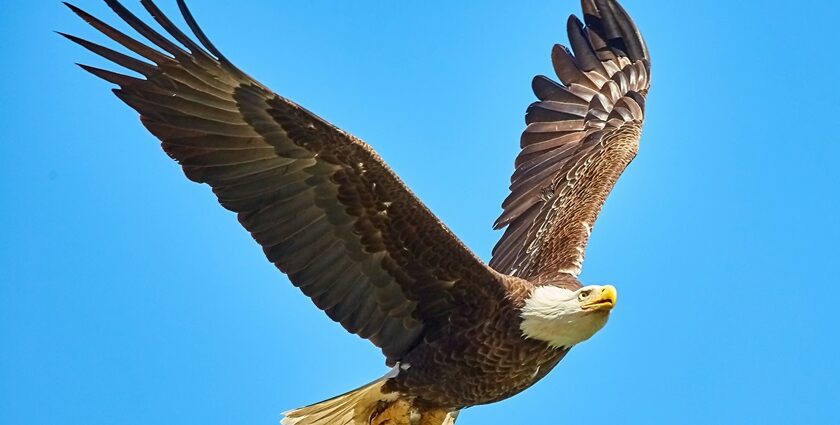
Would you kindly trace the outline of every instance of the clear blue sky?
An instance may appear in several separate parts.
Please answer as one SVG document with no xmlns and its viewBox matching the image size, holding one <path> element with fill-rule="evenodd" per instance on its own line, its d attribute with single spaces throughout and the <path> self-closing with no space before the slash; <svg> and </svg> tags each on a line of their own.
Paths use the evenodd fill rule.
<svg viewBox="0 0 840 425">
<path fill-rule="evenodd" d="M 591 341 L 576 348 L 547 379 L 514 399 L 464 412 L 458 425 L 545 423 L 580 424 L 832 423 L 840 416 L 840 348 L 837 317 L 840 157 L 837 28 L 840 4 L 829 1 L 624 1 L 645 34 L 653 57 L 653 83 L 641 153 L 623 176 L 596 225 L 584 269 L 584 282 L 616 284 L 621 298 L 608 326 Z M 73 61 L 103 66 L 104 61 L 50 32 L 58 30 L 105 41 L 56 1 L 12 1 L 0 15 L 0 227 L 0 424 L 276 424 L 282 411 L 339 394 L 386 372 L 378 350 L 332 323 L 272 267 L 232 214 L 219 207 L 207 187 L 189 183 L 140 125 L 135 113 L 110 94 L 108 85 L 74 67 Z M 401 7 L 384 2 L 277 1 L 195 1 L 192 10 L 211 38 L 238 65 L 270 87 L 371 143 L 438 216 L 485 260 L 499 235 L 490 229 L 505 195 L 534 73 L 551 73 L 549 54 L 552 43 L 565 41 L 565 18 L 580 7 L 574 0 L 536 1 L 527 6 L 510 2 L 431 2 Z M 78 5 L 113 23 L 115 18 L 100 0 L 78 0 Z M 158 0 L 163 9 L 175 15 L 174 0 Z"/>
</svg>

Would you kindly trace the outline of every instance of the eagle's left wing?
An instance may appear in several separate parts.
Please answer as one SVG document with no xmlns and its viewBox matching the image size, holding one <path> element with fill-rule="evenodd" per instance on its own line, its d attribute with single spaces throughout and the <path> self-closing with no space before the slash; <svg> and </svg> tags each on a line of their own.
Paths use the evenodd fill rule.
<svg viewBox="0 0 840 425">
<path fill-rule="evenodd" d="M 496 223 L 496 228 L 507 227 L 504 235 L 494 249 L 490 265 L 497 271 L 529 279 L 550 278 L 559 274 L 579 275 L 587 242 L 594 222 L 605 200 L 618 178 L 637 152 L 644 114 L 645 98 L 649 87 L 650 65 L 647 48 L 632 19 L 615 0 L 582 0 L 585 25 L 572 15 L 568 22 L 568 33 L 573 53 L 557 44 L 552 53 L 553 65 L 562 85 L 541 76 L 534 79 L 533 88 L 539 101 L 529 107 L 526 118 L 528 125 L 521 138 L 522 150 L 516 161 L 516 170 L 512 178 L 511 193 L 503 205 L 504 212 Z"/>
</svg>

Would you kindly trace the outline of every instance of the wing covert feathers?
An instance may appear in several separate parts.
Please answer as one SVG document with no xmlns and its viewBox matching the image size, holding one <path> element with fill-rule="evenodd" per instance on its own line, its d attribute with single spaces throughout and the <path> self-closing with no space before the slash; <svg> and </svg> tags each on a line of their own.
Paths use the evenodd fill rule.
<svg viewBox="0 0 840 425">
<path fill-rule="evenodd" d="M 205 36 L 182 1 L 177 3 L 198 44 L 180 30 L 149 0 L 142 0 L 142 5 L 166 33 L 156 31 L 115 0 L 105 1 L 144 41 L 138 41 L 70 4 L 69 8 L 97 30 L 141 59 L 71 36 L 64 36 L 114 63 L 142 75 L 143 79 L 81 64 L 86 71 L 118 86 L 113 93 L 140 113 L 142 124 L 161 141 L 164 151 L 181 165 L 188 179 L 210 185 L 222 206 L 238 214 L 239 221 L 262 247 L 268 259 L 289 276 L 290 280 L 330 317 L 350 331 L 375 343 L 393 364 L 429 330 L 446 322 L 461 296 L 498 297 L 497 274 L 481 263 L 405 186 L 369 146 L 286 99 L 276 95 L 232 65 Z"/>
<path fill-rule="evenodd" d="M 526 112 L 526 128 L 521 137 L 521 151 L 515 162 L 516 169 L 511 179 L 511 193 L 503 204 L 503 212 L 495 224 L 496 228 L 508 227 L 494 250 L 490 266 L 500 272 L 528 279 L 549 278 L 558 274 L 579 275 L 587 242 L 595 220 L 606 198 L 619 176 L 634 157 L 638 148 L 650 75 L 650 60 L 644 40 L 630 17 L 615 0 L 582 0 L 584 23 L 572 15 L 566 24 L 571 50 L 559 45 L 553 46 L 551 58 L 559 83 L 543 76 L 535 77 L 532 86 L 538 100 Z"/>
</svg>

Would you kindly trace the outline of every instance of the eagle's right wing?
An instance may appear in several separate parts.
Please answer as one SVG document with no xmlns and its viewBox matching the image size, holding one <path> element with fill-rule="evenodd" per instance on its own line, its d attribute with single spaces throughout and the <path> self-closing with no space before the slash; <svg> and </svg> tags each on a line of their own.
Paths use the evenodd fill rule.
<svg viewBox="0 0 840 425">
<path fill-rule="evenodd" d="M 222 206 L 237 213 L 240 222 L 263 248 L 268 259 L 335 321 L 381 348 L 392 364 L 423 337 L 425 331 L 444 326 L 457 301 L 453 291 L 476 298 L 501 299 L 502 289 L 497 274 L 475 257 L 408 189 L 368 145 L 268 89 L 236 68 L 208 41 L 181 0 L 177 4 L 203 48 L 183 33 L 149 0 L 141 3 L 179 45 L 152 29 L 115 0 L 105 0 L 112 10 L 157 49 L 134 39 L 73 6 L 67 5 L 97 30 L 146 60 L 140 60 L 73 36 L 66 37 L 113 62 L 144 76 L 139 78 L 87 66 L 89 72 L 120 87 L 114 91 L 119 98 L 139 112 L 144 126 L 161 141 L 163 149 L 182 166 L 188 179 L 210 185 Z"/>
</svg>

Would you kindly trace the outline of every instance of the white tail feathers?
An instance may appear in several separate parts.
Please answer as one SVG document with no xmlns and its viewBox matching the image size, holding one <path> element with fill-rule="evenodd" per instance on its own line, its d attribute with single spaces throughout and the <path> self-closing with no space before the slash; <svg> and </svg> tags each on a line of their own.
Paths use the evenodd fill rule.
<svg viewBox="0 0 840 425">
<path fill-rule="evenodd" d="M 398 393 L 383 395 L 381 388 L 387 378 L 383 378 L 367 385 L 342 395 L 305 407 L 292 410 L 284 413 L 285 418 L 281 421 L 281 425 L 368 425 L 371 415 L 381 402 L 395 401 L 398 397 Z"/>
<path fill-rule="evenodd" d="M 461 411 L 456 411 L 452 412 L 448 412 L 444 420 L 441 425 L 454 425 L 457 418 L 460 412 Z"/>
<path fill-rule="evenodd" d="M 386 376 L 365 386 L 331 399 L 305 407 L 285 412 L 281 425 L 371 425 L 372 421 L 377 424 L 406 425 L 454 425 L 459 412 L 434 409 L 430 410 L 418 409 L 414 408 L 410 399 L 403 398 L 397 393 L 384 394 L 382 388 L 390 375 Z"/>
</svg>

